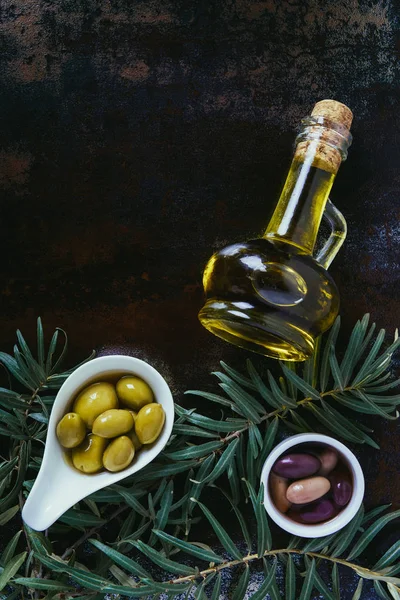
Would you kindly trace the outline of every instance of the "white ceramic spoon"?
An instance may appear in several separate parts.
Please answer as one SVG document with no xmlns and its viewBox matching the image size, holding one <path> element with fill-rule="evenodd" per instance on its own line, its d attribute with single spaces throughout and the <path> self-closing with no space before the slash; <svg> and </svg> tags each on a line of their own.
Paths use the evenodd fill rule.
<svg viewBox="0 0 400 600">
<path fill-rule="evenodd" d="M 174 420 L 174 405 L 171 392 L 165 380 L 154 368 L 145 362 L 136 358 L 127 356 L 112 355 L 94 359 L 81 366 L 68 377 L 57 394 L 51 413 L 42 464 L 38 476 L 23 508 L 22 519 L 34 530 L 43 531 L 51 525 L 66 511 L 79 501 L 98 490 L 117 482 L 135 473 L 151 462 L 165 446 L 171 434 Z M 145 380 L 153 390 L 156 401 L 162 405 L 166 414 L 165 425 L 159 438 L 148 447 L 144 446 L 137 454 L 131 466 L 119 473 L 102 472 L 97 474 L 89 475 L 79 472 L 65 460 L 65 456 L 56 436 L 56 428 L 63 415 L 68 412 L 75 397 L 86 386 L 97 381 L 106 379 L 117 374 L 133 374 Z"/>
</svg>

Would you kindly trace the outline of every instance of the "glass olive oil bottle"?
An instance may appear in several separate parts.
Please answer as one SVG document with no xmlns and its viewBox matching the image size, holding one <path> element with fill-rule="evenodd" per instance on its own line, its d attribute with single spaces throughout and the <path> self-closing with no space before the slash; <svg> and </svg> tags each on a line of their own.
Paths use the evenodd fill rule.
<svg viewBox="0 0 400 600">
<path fill-rule="evenodd" d="M 297 137 L 294 157 L 278 203 L 263 237 L 231 245 L 213 255 L 206 266 L 203 279 L 206 301 L 199 314 L 200 321 L 212 333 L 238 346 L 275 358 L 288 361 L 306 360 L 313 352 L 316 338 L 333 324 L 339 309 L 339 292 L 327 269 L 342 244 L 346 234 L 346 224 L 344 218 L 328 199 L 333 182 L 342 160 L 346 159 L 351 139 L 350 128 L 353 114 L 347 106 L 333 100 L 323 100 L 315 105 L 310 117 L 303 119 L 301 131 Z M 331 236 L 317 256 L 312 256 L 321 221 L 324 213 L 331 227 Z"/>
</svg>

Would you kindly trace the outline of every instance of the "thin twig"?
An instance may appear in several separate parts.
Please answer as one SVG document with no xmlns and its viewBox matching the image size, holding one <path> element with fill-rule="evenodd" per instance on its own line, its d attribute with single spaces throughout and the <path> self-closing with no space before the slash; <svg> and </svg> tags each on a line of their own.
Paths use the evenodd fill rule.
<svg viewBox="0 0 400 600">
<path fill-rule="evenodd" d="M 65 560 L 80 546 L 89 538 L 100 530 L 106 523 L 102 523 L 96 526 L 95 526 L 88 531 L 83 534 L 73 545 L 66 549 L 61 558 L 61 559 Z M 129 506 L 122 506 L 117 509 L 107 520 L 107 524 L 112 520 L 118 516 L 129 508 Z"/>
<path fill-rule="evenodd" d="M 345 560 L 314 552 L 308 552 L 298 549 L 277 549 L 275 550 L 265 551 L 262 557 L 275 556 L 281 554 L 292 554 L 305 555 L 312 558 L 318 558 L 342 565 L 356 571 L 362 568 L 365 571 L 370 575 L 386 577 L 384 573 L 376 572 Z M 225 562 L 201 571 L 197 574 L 178 578 L 169 581 L 169 583 L 177 584 L 181 583 L 190 582 L 196 580 L 199 576 L 205 578 L 212 573 L 217 573 L 222 570 L 243 564 L 247 564 L 252 561 L 257 560 L 260 558 L 257 554 L 250 554 L 239 560 L 238 559 Z"/>
</svg>

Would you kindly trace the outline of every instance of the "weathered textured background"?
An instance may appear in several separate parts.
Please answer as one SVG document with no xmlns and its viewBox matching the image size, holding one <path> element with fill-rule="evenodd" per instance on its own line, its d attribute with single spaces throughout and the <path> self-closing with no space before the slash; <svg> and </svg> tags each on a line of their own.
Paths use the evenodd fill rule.
<svg viewBox="0 0 400 600">
<path fill-rule="evenodd" d="M 0 239 L 1 349 L 11 350 L 17 326 L 33 339 L 35 318 L 40 313 L 48 330 L 59 324 L 69 332 L 72 358 L 80 359 L 93 347 L 102 352 L 125 351 L 147 358 L 164 372 L 177 395 L 187 387 L 210 386 L 208 374 L 221 358 L 240 365 L 247 355 L 211 337 L 196 321 L 202 301 L 201 272 L 208 255 L 218 246 L 260 234 L 269 217 L 289 164 L 295 127 L 316 101 L 329 96 L 347 103 L 355 113 L 353 146 L 336 182 L 333 198 L 348 220 L 350 236 L 331 270 L 341 290 L 343 320 L 348 327 L 366 311 L 391 333 L 399 323 L 400 253 L 400 164 L 399 11 L 394 0 L 264 0 L 57 0 L 1 0 L 0 179 L 2 218 Z M 368 479 L 367 505 L 393 501 L 398 507 L 400 444 L 395 424 L 383 424 L 380 431 L 382 453 L 370 451 L 361 455 Z M 343 599 L 351 598 L 351 589 L 343 591 Z"/>
</svg>

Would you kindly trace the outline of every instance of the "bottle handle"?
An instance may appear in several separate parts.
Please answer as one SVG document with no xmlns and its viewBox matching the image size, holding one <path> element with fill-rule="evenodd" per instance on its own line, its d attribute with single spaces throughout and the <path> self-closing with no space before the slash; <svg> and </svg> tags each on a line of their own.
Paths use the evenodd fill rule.
<svg viewBox="0 0 400 600">
<path fill-rule="evenodd" d="M 347 224 L 345 219 L 341 212 L 336 208 L 332 202 L 328 199 L 323 216 L 328 222 L 331 228 L 331 232 L 330 236 L 322 248 L 315 257 L 316 261 L 326 269 L 328 269 L 345 240 L 347 233 Z"/>
</svg>

